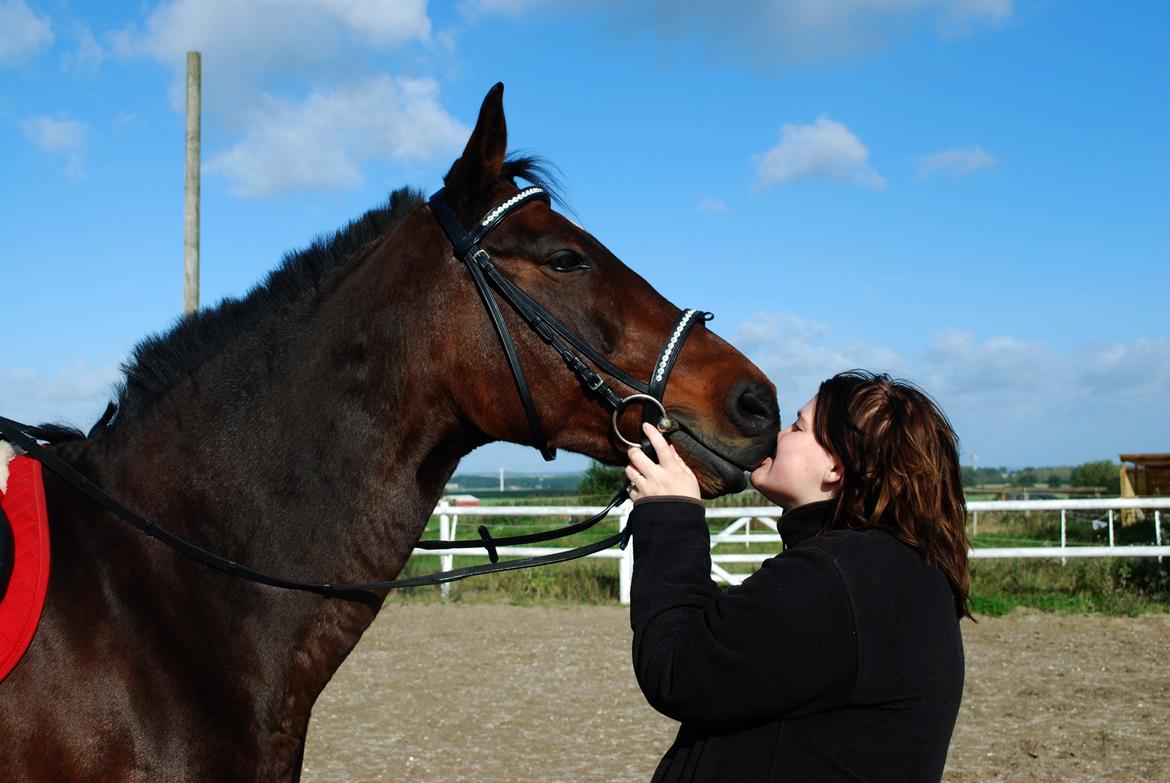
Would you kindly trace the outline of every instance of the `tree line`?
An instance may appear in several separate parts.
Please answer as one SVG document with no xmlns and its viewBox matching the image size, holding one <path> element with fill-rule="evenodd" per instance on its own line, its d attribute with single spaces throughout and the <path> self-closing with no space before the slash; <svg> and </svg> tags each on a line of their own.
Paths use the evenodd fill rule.
<svg viewBox="0 0 1170 783">
<path fill-rule="evenodd" d="M 1045 487 L 1053 489 L 1064 487 L 1101 487 L 1109 494 L 1120 494 L 1120 464 L 1109 460 L 1096 460 L 1073 466 L 1043 467 L 1027 467 L 1020 469 L 964 466 L 961 471 L 964 487 L 995 485 L 1007 485 L 1015 487 Z"/>
</svg>

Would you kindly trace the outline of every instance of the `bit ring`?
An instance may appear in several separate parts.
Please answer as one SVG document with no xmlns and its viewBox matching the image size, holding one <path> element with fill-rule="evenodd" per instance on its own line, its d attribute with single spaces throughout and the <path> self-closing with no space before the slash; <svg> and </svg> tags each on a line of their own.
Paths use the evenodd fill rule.
<svg viewBox="0 0 1170 783">
<path fill-rule="evenodd" d="M 620 432 L 618 420 L 620 415 L 626 407 L 634 402 L 641 402 L 655 405 L 661 411 L 663 421 L 669 421 L 669 417 L 661 401 L 649 394 L 637 393 L 622 399 L 620 405 L 614 411 L 612 415 L 612 424 L 615 435 L 621 442 L 629 447 L 641 447 L 642 443 L 629 440 Z"/>
</svg>

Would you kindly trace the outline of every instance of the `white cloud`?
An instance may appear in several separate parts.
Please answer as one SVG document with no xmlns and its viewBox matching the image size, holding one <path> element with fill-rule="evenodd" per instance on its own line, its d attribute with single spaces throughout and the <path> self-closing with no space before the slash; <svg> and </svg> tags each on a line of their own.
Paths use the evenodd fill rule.
<svg viewBox="0 0 1170 783">
<path fill-rule="evenodd" d="M 67 71 L 80 72 L 97 70 L 105 59 L 107 54 L 105 50 L 98 42 L 89 27 L 84 25 L 78 25 L 73 32 L 77 40 L 77 45 L 74 51 L 62 55 L 62 66 Z"/>
<path fill-rule="evenodd" d="M 177 111 L 185 106 L 186 52 L 201 51 L 204 122 L 239 138 L 227 148 L 208 151 L 208 171 L 229 177 L 236 193 L 256 197 L 299 189 L 351 187 L 360 181 L 362 166 L 373 161 L 413 163 L 458 151 L 468 132 L 441 107 L 435 81 L 369 75 L 386 52 L 412 44 L 436 47 L 425 0 L 289 0 L 285 2 L 238 2 L 234 0 L 170 0 L 155 8 L 142 29 L 129 28 L 114 37 L 114 51 L 125 57 L 150 57 L 173 69 L 171 100 Z"/>
<path fill-rule="evenodd" d="M 477 17 L 495 14 L 509 16 L 518 16 L 535 9 L 550 6 L 549 0 L 465 0 L 459 4 L 460 10 L 469 17 Z"/>
<path fill-rule="evenodd" d="M 688 58 L 693 55 L 695 43 L 718 59 L 748 62 L 757 66 L 786 66 L 846 60 L 878 50 L 924 23 L 931 24 L 943 38 L 967 34 L 984 25 L 997 26 L 1012 15 L 1012 0 L 738 0 L 732 3 L 721 0 L 649 0 L 637 3 L 612 0 L 467 0 L 460 6 L 469 17 L 493 14 L 516 16 L 537 9 L 553 9 L 575 13 L 596 12 L 606 30 L 623 37 L 634 31 L 651 30 L 666 46 L 684 42 Z"/>
<path fill-rule="evenodd" d="M 946 150 L 921 157 L 916 161 L 920 178 L 942 173 L 948 173 L 958 177 L 999 164 L 998 158 L 984 150 L 979 145 Z"/>
<path fill-rule="evenodd" d="M 54 36 L 51 23 L 49 19 L 34 12 L 24 0 L 1 0 L 0 5 L 0 65 L 16 63 L 34 54 L 52 43 Z"/>
<path fill-rule="evenodd" d="M 153 55 L 162 60 L 180 59 L 192 48 L 212 53 L 234 62 L 250 61 L 266 68 L 276 68 L 323 54 L 323 48 L 335 45 L 338 33 L 352 33 L 369 44 L 381 46 L 429 38 L 432 26 L 426 12 L 426 0 L 396 0 L 392 2 L 377 0 L 283 0 L 279 2 L 237 2 L 233 0 L 170 0 L 159 5 L 148 18 L 145 32 L 125 31 L 124 45 Z"/>
<path fill-rule="evenodd" d="M 177 109 L 184 105 L 187 51 L 201 51 L 205 108 L 221 113 L 227 121 L 248 110 L 258 93 L 268 85 L 304 78 L 318 83 L 353 72 L 356 58 L 412 41 L 427 41 L 432 30 L 424 0 L 384 2 L 377 0 L 289 0 L 285 2 L 238 2 L 234 0 L 172 0 L 157 7 L 146 21 L 145 29 L 127 28 L 114 37 L 116 51 L 125 57 L 143 56 L 155 59 L 173 69 L 172 101 Z"/>
<path fill-rule="evenodd" d="M 1170 338 L 1139 338 L 1128 344 L 1121 343 L 1085 347 L 1077 357 L 1075 376 L 1088 392 L 1097 395 L 1117 395 L 1128 398 L 1147 398 L 1160 401 L 1162 407 L 1170 409 Z"/>
<path fill-rule="evenodd" d="M 786 124 L 781 128 L 781 141 L 759 157 L 754 192 L 759 192 L 783 183 L 809 178 L 818 177 L 843 182 L 851 182 L 869 187 L 882 188 L 886 182 L 868 164 L 869 150 L 846 126 L 827 117 L 820 117 L 814 123 L 806 125 Z"/>
<path fill-rule="evenodd" d="M 724 214 L 728 211 L 728 207 L 725 201 L 712 197 L 702 197 L 697 204 L 697 210 L 701 213 L 711 215 L 719 215 Z"/>
<path fill-rule="evenodd" d="M 758 313 L 738 327 L 729 339 L 732 344 L 755 362 L 776 383 L 780 393 L 782 414 L 788 418 L 809 398 L 815 394 L 821 381 L 839 372 L 855 368 L 879 369 L 897 373 L 904 368 L 905 362 L 894 350 L 857 339 L 838 340 L 828 325 L 786 313 Z"/>
<path fill-rule="evenodd" d="M 836 336 L 826 325 L 788 313 L 757 314 L 737 328 L 730 341 L 761 367 L 779 386 L 783 416 L 790 417 L 795 409 L 815 393 L 820 381 L 838 372 L 857 367 L 911 379 L 938 400 L 954 424 L 967 452 L 979 452 L 988 464 L 1054 464 L 1116 457 L 1117 453 L 1165 450 L 1165 434 L 1170 426 L 1170 338 L 1136 338 L 1130 342 L 1059 349 L 1043 341 L 1001 335 L 980 340 L 966 330 L 939 331 L 925 344 L 904 355 L 886 346 Z"/>
<path fill-rule="evenodd" d="M 31 139 L 44 149 L 51 152 L 67 152 L 79 150 L 84 145 L 85 137 L 84 125 L 74 120 L 55 120 L 49 117 L 39 116 L 34 116 L 25 119 L 21 124 L 24 131 Z"/>
<path fill-rule="evenodd" d="M 968 332 L 956 330 L 938 333 L 923 358 L 921 369 L 931 384 L 947 395 L 971 397 L 1035 396 L 1042 389 L 1046 396 L 1054 384 L 1064 387 L 1066 394 L 1085 399 L 1128 398 L 1170 399 L 1170 338 L 1136 338 L 1132 342 L 1082 346 L 1064 353 L 1041 341 L 1029 341 L 1007 336 L 993 337 L 980 342 Z"/>
<path fill-rule="evenodd" d="M 969 333 L 958 329 L 937 333 L 917 368 L 923 383 L 940 396 L 955 398 L 1000 399 L 1030 397 L 1054 378 L 1068 378 L 1069 359 L 1057 353 L 1043 342 L 1022 340 L 1009 336 L 998 336 L 979 342 Z"/>
<path fill-rule="evenodd" d="M 99 417 L 114 394 L 115 384 L 122 378 L 118 364 L 94 369 L 82 361 L 71 366 L 51 372 L 22 369 L 0 368 L 0 409 L 6 417 L 32 425 L 49 422 L 68 423 L 86 431 Z"/>
<path fill-rule="evenodd" d="M 62 154 L 67 158 L 66 173 L 72 178 L 79 178 L 83 176 L 83 155 L 86 139 L 86 130 L 83 124 L 71 119 L 55 119 L 44 116 L 30 116 L 21 121 L 21 127 L 27 137 L 43 150 L 55 154 Z"/>
<path fill-rule="evenodd" d="M 941 5 L 938 21 L 940 32 L 946 37 L 954 37 L 969 34 L 976 25 L 983 24 L 997 26 L 1012 15 L 1013 0 L 945 0 Z"/>
<path fill-rule="evenodd" d="M 356 31 L 368 38 L 374 45 L 395 44 L 408 39 L 427 39 L 431 30 L 431 23 L 426 11 L 427 0 L 396 0 L 392 3 L 379 0 L 300 0 L 307 5 L 318 5 L 325 9 L 333 11 Z"/>
<path fill-rule="evenodd" d="M 316 92 L 299 104 L 265 95 L 250 122 L 250 129 L 239 143 L 211 157 L 206 166 L 208 171 L 229 177 L 239 195 L 256 197 L 309 188 L 340 189 L 359 183 L 361 165 L 369 161 L 414 162 L 455 155 L 471 131 L 445 112 L 438 102 L 439 85 L 431 79 L 409 79 L 380 76 L 328 92 Z"/>
</svg>

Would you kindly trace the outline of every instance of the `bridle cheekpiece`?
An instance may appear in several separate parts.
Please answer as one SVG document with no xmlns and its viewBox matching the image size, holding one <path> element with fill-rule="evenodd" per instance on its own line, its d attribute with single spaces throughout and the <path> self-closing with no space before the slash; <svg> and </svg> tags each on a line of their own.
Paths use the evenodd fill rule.
<svg viewBox="0 0 1170 783">
<path fill-rule="evenodd" d="M 525 188 L 490 210 L 467 232 L 447 200 L 445 188 L 430 196 L 428 205 L 451 244 L 455 256 L 467 267 L 500 341 L 527 418 L 534 445 L 547 460 L 555 459 L 555 449 L 548 444 L 514 343 L 501 314 L 493 290 L 515 311 L 544 342 L 554 348 L 588 393 L 612 412 L 613 428 L 618 439 L 628 445 L 639 445 L 622 436 L 617 424 L 620 413 L 630 404 L 643 403 L 643 420 L 651 422 L 667 435 L 678 427 L 676 421 L 667 415 L 662 400 L 670 373 L 683 343 L 695 325 L 713 317 L 710 313 L 693 309 L 684 311 L 660 352 L 648 382 L 641 381 L 616 366 L 581 339 L 513 282 L 501 274 L 480 242 L 509 215 L 529 203 L 538 200 L 549 203 L 549 194 L 538 185 Z M 634 394 L 622 397 L 599 374 L 589 367 L 573 349 L 583 355 L 599 370 L 634 390 Z"/>
</svg>

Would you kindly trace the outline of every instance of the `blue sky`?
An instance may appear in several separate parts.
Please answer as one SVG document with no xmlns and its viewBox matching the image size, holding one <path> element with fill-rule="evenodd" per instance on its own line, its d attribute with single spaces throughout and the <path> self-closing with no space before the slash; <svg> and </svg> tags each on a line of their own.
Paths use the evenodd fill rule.
<svg viewBox="0 0 1170 783">
<path fill-rule="evenodd" d="M 182 307 L 183 53 L 204 51 L 202 303 L 244 293 L 289 252 L 358 215 L 404 183 L 432 190 L 461 149 L 487 87 L 502 80 L 512 148 L 546 155 L 561 168 L 575 217 L 676 303 L 715 311 L 713 327 L 759 363 L 778 384 L 786 419 L 832 373 L 858 365 L 915 379 L 941 401 L 961 436 L 965 463 L 1014 466 L 1073 463 L 1131 452 L 1170 450 L 1170 6 L 1159 2 L 1100 4 L 1005 0 L 747 0 L 741 3 L 592 0 L 472 0 L 452 3 L 298 0 L 280 3 L 219 0 L 85 4 L 56 0 L 0 0 L 0 254 L 1 414 L 23 420 L 66 419 L 86 428 L 101 413 L 127 352 L 145 335 L 167 329 Z M 461 470 L 544 468 L 536 451 L 501 444 L 470 454 Z M 585 459 L 564 454 L 552 470 L 581 470 Z"/>
</svg>

